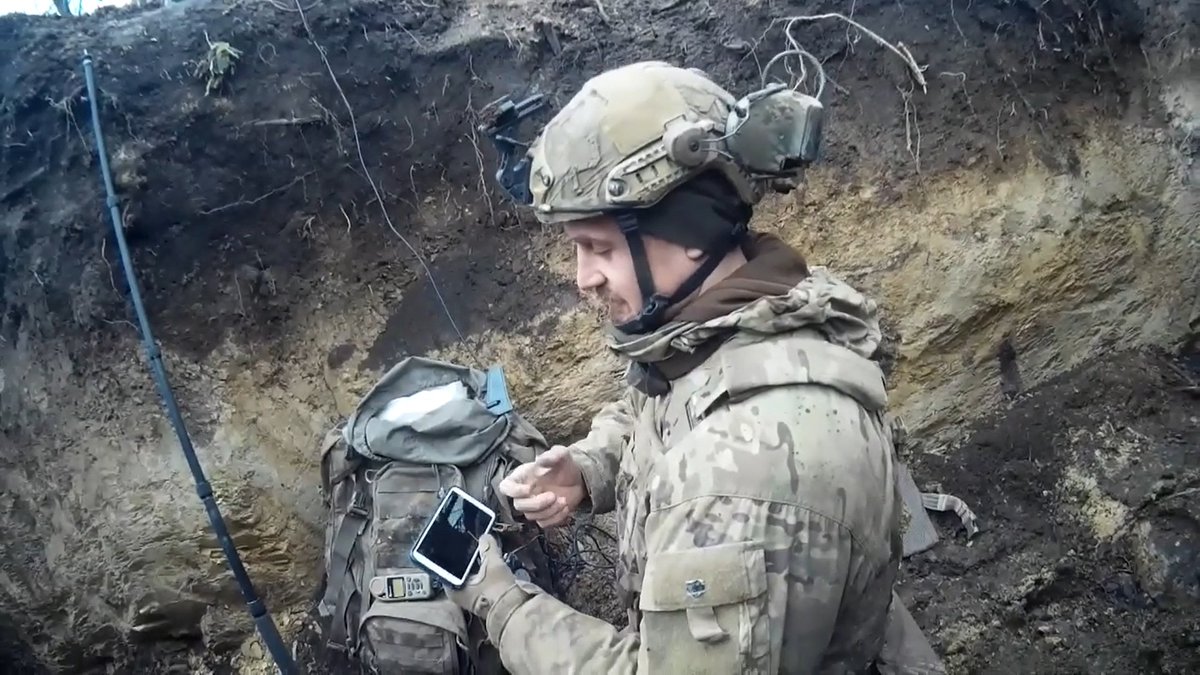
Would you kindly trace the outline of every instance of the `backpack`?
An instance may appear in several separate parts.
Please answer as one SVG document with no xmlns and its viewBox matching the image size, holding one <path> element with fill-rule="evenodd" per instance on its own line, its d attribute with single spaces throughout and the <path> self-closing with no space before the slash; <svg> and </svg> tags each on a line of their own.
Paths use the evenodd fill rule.
<svg viewBox="0 0 1200 675">
<path fill-rule="evenodd" d="M 484 626 L 446 597 L 437 580 L 410 562 L 409 552 L 424 524 L 450 486 L 458 486 L 497 511 L 495 534 L 515 574 L 549 589 L 549 565 L 538 526 L 517 518 L 508 501 L 497 492 L 500 480 L 519 463 L 530 462 L 549 447 L 541 434 L 513 410 L 502 371 L 498 366 L 485 371 L 421 357 L 409 357 L 388 371 L 364 397 L 343 427 L 328 431 L 321 448 L 322 490 L 329 516 L 325 537 L 324 586 L 317 608 L 326 646 L 343 654 L 367 672 L 395 674 L 418 673 L 449 674 L 502 671 L 495 648 L 487 644 Z M 416 575 L 433 587 L 429 599 L 389 600 L 372 593 L 372 578 L 392 575 Z"/>
</svg>

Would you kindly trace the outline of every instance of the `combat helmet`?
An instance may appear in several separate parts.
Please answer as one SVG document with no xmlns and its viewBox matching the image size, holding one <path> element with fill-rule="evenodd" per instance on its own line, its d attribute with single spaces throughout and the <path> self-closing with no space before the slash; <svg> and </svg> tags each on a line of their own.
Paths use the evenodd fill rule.
<svg viewBox="0 0 1200 675">
<path fill-rule="evenodd" d="M 698 70 L 681 68 L 658 61 L 646 61 L 615 68 L 591 78 L 544 128 L 529 150 L 530 164 L 529 187 L 535 216 L 544 223 L 557 223 L 625 210 L 651 207 L 677 187 L 707 170 L 718 170 L 747 205 L 758 202 L 762 192 L 711 132 L 723 128 L 737 99 Z"/>
<path fill-rule="evenodd" d="M 701 71 L 658 61 L 642 61 L 614 68 L 592 77 L 542 129 L 516 168 L 504 161 L 497 177 L 511 196 L 532 208 L 539 222 L 557 224 L 604 215 L 614 216 L 627 239 L 644 301 L 641 315 L 617 329 L 641 334 L 659 327 L 668 308 L 697 290 L 728 251 L 742 242 L 754 206 L 762 199 L 765 182 L 789 178 L 816 155 L 821 119 L 819 102 L 778 83 L 738 99 Z M 708 254 L 699 269 L 669 298 L 656 293 L 640 234 L 650 234 Z M 510 122 L 528 114 L 529 100 L 518 105 L 506 104 Z M 515 141 L 492 133 L 497 143 Z"/>
</svg>

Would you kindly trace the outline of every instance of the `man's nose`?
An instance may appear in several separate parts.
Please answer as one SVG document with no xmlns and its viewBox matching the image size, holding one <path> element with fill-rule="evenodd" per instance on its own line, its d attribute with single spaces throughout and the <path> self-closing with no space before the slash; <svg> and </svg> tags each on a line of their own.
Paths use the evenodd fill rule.
<svg viewBox="0 0 1200 675">
<path fill-rule="evenodd" d="M 602 286 L 605 280 L 603 275 L 590 259 L 587 253 L 581 251 L 577 253 L 577 277 L 576 281 L 578 289 L 582 292 L 586 292 L 594 290 Z"/>
</svg>

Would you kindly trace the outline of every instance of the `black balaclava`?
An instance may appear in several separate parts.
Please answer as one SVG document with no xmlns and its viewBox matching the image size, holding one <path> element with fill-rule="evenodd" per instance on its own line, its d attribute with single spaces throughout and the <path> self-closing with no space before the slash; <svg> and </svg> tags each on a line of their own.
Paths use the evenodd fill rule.
<svg viewBox="0 0 1200 675">
<path fill-rule="evenodd" d="M 628 243 L 643 300 L 643 307 L 639 315 L 628 322 L 613 327 L 628 335 L 649 333 L 664 324 L 666 311 L 698 289 L 728 253 L 744 241 L 752 209 L 742 201 L 728 181 L 718 173 L 710 172 L 696 177 L 672 191 L 651 208 L 617 211 L 616 219 Z M 642 237 L 644 233 L 684 247 L 703 250 L 707 255 L 702 265 L 668 298 L 656 292 Z"/>
</svg>

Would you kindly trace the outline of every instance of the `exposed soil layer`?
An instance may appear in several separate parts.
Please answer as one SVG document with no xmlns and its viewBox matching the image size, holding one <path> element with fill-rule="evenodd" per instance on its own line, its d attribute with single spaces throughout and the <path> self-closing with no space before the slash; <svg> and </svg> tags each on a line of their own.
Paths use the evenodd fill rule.
<svg viewBox="0 0 1200 675">
<path fill-rule="evenodd" d="M 106 138 L 139 282 L 183 413 L 250 573 L 288 638 L 305 642 L 303 613 L 316 582 L 323 515 L 316 489 L 316 444 L 382 370 L 408 354 L 503 362 L 519 405 L 555 441 L 569 440 L 617 385 L 617 366 L 600 348 L 595 317 L 577 305 L 567 247 L 505 202 L 492 184 L 496 155 L 475 129 L 484 105 L 503 94 L 545 93 L 554 109 L 596 71 L 637 59 L 662 59 L 701 68 L 738 94 L 757 86 L 762 65 L 785 46 L 778 18 L 841 11 L 915 54 L 927 86 L 919 86 L 895 54 L 838 20 L 802 25 L 794 32 L 828 71 L 826 157 L 805 191 L 765 203 L 756 220 L 881 299 L 895 404 L 913 422 L 917 477 L 968 499 L 987 528 L 969 547 L 954 537 L 907 565 L 905 591 L 924 625 L 960 672 L 1184 672 L 1197 667 L 1196 558 L 1196 400 L 1177 373 L 1198 363 L 1129 347 L 1195 345 L 1200 326 L 1200 249 L 1196 245 L 1200 136 L 1200 7 L 1194 2 L 974 0 L 595 2 L 322 0 L 315 3 L 186 0 L 159 7 L 106 10 L 82 19 L 0 16 L 0 536 L 0 661 L 16 672 L 267 672 L 261 649 L 211 533 L 147 372 L 105 204 L 79 59 L 94 55 Z M 569 600 L 613 621 L 622 621 L 600 573 L 582 578 L 567 592 Z M 218 78 L 205 69 L 228 45 L 241 56 Z"/>
<path fill-rule="evenodd" d="M 1200 413 L 1200 370 L 1176 357 L 1154 352 L 1127 352 L 1091 359 L 1084 367 L 1046 383 L 977 423 L 968 440 L 951 454 L 935 456 L 914 451 L 914 472 L 925 481 L 951 489 L 971 504 L 984 530 L 967 543 L 955 516 L 939 520 L 945 540 L 934 550 L 914 557 L 906 563 L 902 594 L 956 672 L 1035 673 L 1193 673 L 1200 667 Z"/>
<path fill-rule="evenodd" d="M 523 291 L 541 296 L 564 285 L 520 264 L 522 238 L 507 235 L 503 224 L 513 218 L 491 184 L 494 156 L 472 128 L 481 107 L 501 94 L 543 91 L 560 106 L 582 80 L 607 66 L 643 58 L 675 60 L 701 67 L 732 89 L 745 89 L 783 43 L 770 23 L 800 10 L 742 2 L 667 3 L 642 20 L 635 4 L 562 1 L 535 10 L 524 3 L 401 3 L 362 1 L 317 4 L 303 13 L 354 110 L 353 122 L 295 10 L 286 3 L 215 3 L 192 0 L 157 9 L 109 11 L 78 21 L 7 17 L 1 25 L 4 99 L 3 200 L 14 227 L 6 232 L 4 257 L 28 269 L 4 275 L 10 295 L 32 283 L 43 289 L 48 319 L 112 337 L 111 321 L 122 313 L 121 277 L 114 249 L 95 267 L 107 215 L 95 164 L 79 58 L 85 48 L 95 56 L 110 150 L 143 288 L 162 343 L 182 356 L 203 359 L 225 338 L 267 344 L 289 330 L 304 314 L 292 299 L 319 296 L 323 286 L 372 291 L 389 318 L 368 359 L 371 367 L 454 341 L 429 288 L 409 285 L 422 272 L 385 221 L 356 156 L 360 147 L 396 227 L 427 257 L 462 330 L 514 328 L 550 304 L 520 302 Z M 849 176 L 872 171 L 886 191 L 914 174 L 967 166 L 995 172 L 1028 152 L 1067 172 L 1077 165 L 1073 147 L 1054 142 L 1085 130 L 1089 117 L 1110 114 L 1145 94 L 1126 82 L 1142 73 L 1126 60 L 1140 55 L 1146 18 L 1131 0 L 976 3 L 962 15 L 918 4 L 880 0 L 853 3 L 853 14 L 931 60 L 920 128 L 927 150 L 918 156 L 912 127 L 896 136 L 897 109 L 869 104 L 914 88 L 900 60 L 835 21 L 799 33 L 808 48 L 829 66 L 834 86 L 854 96 L 831 97 L 827 164 Z M 206 66 L 213 42 L 225 42 L 242 53 L 229 75 L 210 77 Z M 29 297 L 8 307 L 4 331 L 11 341 L 35 312 Z M 1154 101 L 1142 101 L 1142 114 L 1163 115 Z"/>
</svg>

